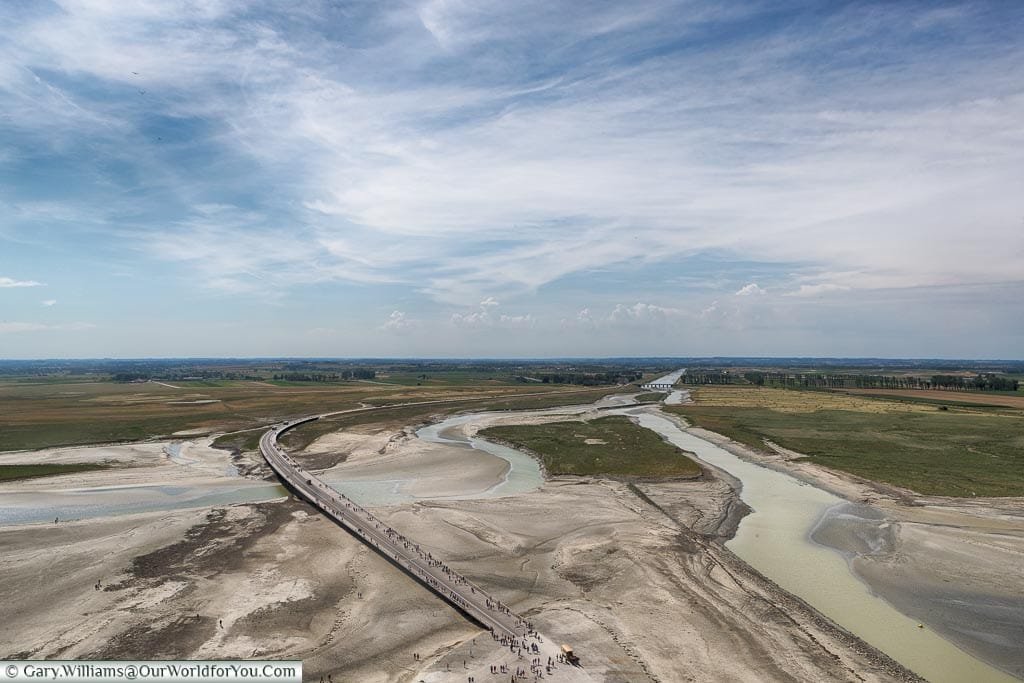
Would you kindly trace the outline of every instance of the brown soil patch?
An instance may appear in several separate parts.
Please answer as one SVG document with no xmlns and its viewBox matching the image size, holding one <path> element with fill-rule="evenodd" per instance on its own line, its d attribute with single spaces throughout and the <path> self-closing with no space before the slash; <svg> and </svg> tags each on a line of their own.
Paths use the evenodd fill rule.
<svg viewBox="0 0 1024 683">
<path fill-rule="evenodd" d="M 976 405 L 990 405 L 1024 409 L 1024 395 L 1018 395 L 930 390 L 893 390 L 871 389 L 848 389 L 843 391 L 852 394 L 915 398 L 949 402 L 950 403 L 968 403 Z"/>
</svg>

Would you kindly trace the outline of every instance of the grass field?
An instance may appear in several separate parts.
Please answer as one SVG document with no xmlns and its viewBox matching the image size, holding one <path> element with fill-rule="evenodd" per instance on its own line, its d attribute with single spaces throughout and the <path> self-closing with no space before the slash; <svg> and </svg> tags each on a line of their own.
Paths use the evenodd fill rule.
<svg viewBox="0 0 1024 683">
<path fill-rule="evenodd" d="M 636 401 L 642 403 L 657 403 L 662 401 L 668 394 L 661 392 L 652 392 L 650 393 L 643 393 L 636 396 Z"/>
<path fill-rule="evenodd" d="M 902 398 L 938 404 L 992 406 L 1009 407 L 1019 409 L 1024 409 L 1024 396 L 1017 392 L 958 392 L 935 390 L 891 390 L 869 389 L 850 389 L 845 391 L 854 394 L 886 398 Z"/>
<path fill-rule="evenodd" d="M 622 388 L 604 387 L 595 390 L 562 389 L 538 395 L 514 396 L 500 399 L 491 397 L 461 399 L 423 405 L 400 405 L 388 406 L 382 401 L 373 401 L 374 405 L 382 405 L 382 409 L 335 416 L 300 425 L 281 436 L 281 442 L 288 450 L 302 450 L 322 435 L 342 429 L 358 426 L 370 426 L 382 428 L 392 428 L 424 421 L 433 416 L 442 416 L 470 409 L 479 411 L 540 409 L 593 402 L 610 393 L 622 393 Z M 435 395 L 422 400 L 438 400 Z"/>
<path fill-rule="evenodd" d="M 436 377 L 427 386 L 391 385 L 360 382 L 275 384 L 261 381 L 178 381 L 165 383 L 63 382 L 0 381 L 0 451 L 95 443 L 132 441 L 168 436 L 178 431 L 195 430 L 200 433 L 249 429 L 287 418 L 382 403 L 458 399 L 468 403 L 477 402 L 484 408 L 540 407 L 575 402 L 588 402 L 614 388 L 575 393 L 571 387 L 504 384 L 483 377 L 473 384 L 465 373 L 446 385 Z M 235 441 L 248 445 L 252 440 L 243 435 L 242 439 L 226 439 L 220 446 Z M 547 396 L 514 396 L 549 391 L 552 399 L 546 403 Z"/>
<path fill-rule="evenodd" d="M 230 450 L 241 452 L 250 451 L 254 451 L 258 449 L 260 439 L 265 431 L 263 427 L 243 431 L 226 434 L 219 437 L 213 441 L 211 445 L 215 448 Z"/>
<path fill-rule="evenodd" d="M 238 382 L 214 386 L 198 382 L 177 382 L 174 388 L 154 383 L 126 384 L 107 382 L 64 384 L 46 384 L 0 383 L 0 450 L 34 449 L 51 446 L 140 440 L 184 430 L 227 431 L 265 424 L 285 416 L 297 416 L 330 408 L 355 407 L 370 394 L 365 389 L 342 386 L 282 388 L 260 382 Z"/>
<path fill-rule="evenodd" d="M 7 481 L 48 476 L 94 470 L 105 469 L 109 466 L 98 463 L 80 463 L 78 464 L 44 464 L 22 465 L 0 465 L 0 481 Z"/>
<path fill-rule="evenodd" d="M 1024 412 L 1006 408 L 951 406 L 941 411 L 937 405 L 822 392 L 759 388 L 703 387 L 692 391 L 696 404 L 666 407 L 668 411 L 679 413 L 694 424 L 759 449 L 766 450 L 765 439 L 808 456 L 815 463 L 870 479 L 907 488 L 923 494 L 958 496 L 1024 496 Z"/>
<path fill-rule="evenodd" d="M 594 475 L 629 477 L 695 477 L 700 475 L 700 467 L 679 449 L 664 441 L 653 432 L 635 425 L 627 417 L 611 416 L 585 422 L 579 421 L 560 422 L 537 425 L 498 426 L 482 430 L 479 434 L 485 438 L 494 438 L 529 450 L 538 454 L 549 474 Z"/>
</svg>

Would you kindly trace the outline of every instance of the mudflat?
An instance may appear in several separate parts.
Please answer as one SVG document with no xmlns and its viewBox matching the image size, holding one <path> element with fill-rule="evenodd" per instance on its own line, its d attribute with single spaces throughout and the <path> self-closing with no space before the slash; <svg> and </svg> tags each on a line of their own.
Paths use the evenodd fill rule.
<svg viewBox="0 0 1024 683">
<path fill-rule="evenodd" d="M 307 679 L 331 673 L 336 680 L 397 681 L 448 681 L 471 675 L 483 680 L 507 652 L 407 576 L 303 504 L 288 498 L 270 502 L 145 514 L 68 523 L 0 528 L 0 569 L 12 608 L 0 631 L 0 653 L 34 657 L 295 657 L 304 659 Z M 593 477 L 553 477 L 531 492 L 496 498 L 423 501 L 376 508 L 375 513 L 535 622 L 541 632 L 574 645 L 591 680 L 668 681 L 916 680 L 915 676 L 765 580 L 721 545 L 743 512 L 727 478 L 632 484 Z M 370 468 L 416 472 L 419 495 L 459 493 L 453 462 L 471 463 L 462 493 L 470 494 L 503 476 L 490 455 L 456 446 L 425 445 L 407 430 L 392 432 L 365 429 L 362 438 L 336 444 L 345 456 L 323 474 L 370 475 Z M 308 457 L 321 457 L 331 443 L 312 445 Z"/>
<path fill-rule="evenodd" d="M 1024 677 L 1020 645 L 1024 630 L 1024 582 L 1017 568 L 1024 562 L 1024 499 L 1015 497 L 971 498 L 928 496 L 818 466 L 795 452 L 771 443 L 758 450 L 701 428 L 690 428 L 691 432 L 743 458 L 784 472 L 835 494 L 850 502 L 829 512 L 811 535 L 815 541 L 844 553 L 852 571 L 876 593 L 907 615 L 925 622 L 963 649 L 1016 677 Z"/>
</svg>

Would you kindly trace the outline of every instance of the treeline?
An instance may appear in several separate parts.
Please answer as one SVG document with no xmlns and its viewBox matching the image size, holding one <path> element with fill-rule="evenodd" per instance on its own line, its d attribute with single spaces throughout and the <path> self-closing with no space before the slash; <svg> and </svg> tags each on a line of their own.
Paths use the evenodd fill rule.
<svg viewBox="0 0 1024 683">
<path fill-rule="evenodd" d="M 349 380 L 372 379 L 376 378 L 376 371 L 367 369 L 354 369 L 352 370 L 347 370 L 336 373 L 307 373 L 291 372 L 274 374 L 272 380 L 299 382 L 332 382 Z"/>
<path fill-rule="evenodd" d="M 537 373 L 526 376 L 516 376 L 517 381 L 523 383 L 540 381 L 545 384 L 563 384 L 585 386 L 598 386 L 624 384 L 639 380 L 644 376 L 641 371 L 625 371 L 588 373 Z"/>
<path fill-rule="evenodd" d="M 931 379 L 935 388 L 958 390 L 1003 391 L 1017 391 L 1019 387 L 1019 380 L 996 375 L 980 374 L 974 377 L 968 377 L 944 375 L 935 375 Z"/>
<path fill-rule="evenodd" d="M 702 385 L 717 385 L 740 384 L 746 383 L 740 375 L 724 370 L 709 370 L 698 369 L 694 370 L 689 370 L 681 376 L 680 381 L 685 384 Z"/>
<path fill-rule="evenodd" d="M 877 375 L 846 373 L 795 373 L 764 371 L 748 371 L 740 373 L 724 370 L 715 369 L 688 371 L 682 378 L 685 383 L 703 385 L 751 384 L 759 386 L 818 389 L 928 389 L 954 391 L 1018 391 L 1019 380 L 999 375 L 984 373 L 973 376 L 947 375 L 916 376 L 912 375 Z"/>
<path fill-rule="evenodd" d="M 194 370 L 192 371 L 166 372 L 119 372 L 112 375 L 111 379 L 116 382 L 130 382 L 156 380 L 161 381 L 215 380 L 244 380 L 259 381 L 264 377 L 238 372 L 228 371 Z"/>
</svg>

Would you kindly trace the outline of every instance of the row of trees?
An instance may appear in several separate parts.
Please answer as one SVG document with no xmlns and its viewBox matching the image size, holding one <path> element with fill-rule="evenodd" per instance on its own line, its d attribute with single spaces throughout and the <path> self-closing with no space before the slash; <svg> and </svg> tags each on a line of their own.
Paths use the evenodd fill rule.
<svg viewBox="0 0 1024 683">
<path fill-rule="evenodd" d="M 1006 391 L 1017 391 L 1019 387 L 1019 380 L 1008 378 L 1003 376 L 988 374 L 980 374 L 974 377 L 968 377 L 944 375 L 936 375 L 931 378 L 934 387 L 957 390 Z"/>
<path fill-rule="evenodd" d="M 598 386 L 624 384 L 639 380 L 643 377 L 643 373 L 639 371 L 625 370 L 619 371 L 588 373 L 539 373 L 526 376 L 516 376 L 517 380 L 522 383 L 539 381 L 545 384 L 564 384 L 586 386 Z"/>
<path fill-rule="evenodd" d="M 716 385 L 739 384 L 744 383 L 741 377 L 726 370 L 703 370 L 699 369 L 693 371 L 689 370 L 681 376 L 681 380 L 684 384 L 703 385 Z"/>
<path fill-rule="evenodd" d="M 114 373 L 110 378 L 116 382 L 127 382 L 151 380 L 172 381 L 197 380 L 244 380 L 259 381 L 265 379 L 261 376 L 231 371 L 215 371 L 207 370 L 201 371 L 193 370 L 154 372 L 141 371 Z"/>
<path fill-rule="evenodd" d="M 997 375 L 984 373 L 973 376 L 949 375 L 918 376 L 912 375 L 881 375 L 822 373 L 787 373 L 754 371 L 744 372 L 741 377 L 722 371 L 709 374 L 709 381 L 700 381 L 700 376 L 695 376 L 692 383 L 703 384 L 727 384 L 745 381 L 758 386 L 772 386 L 839 389 L 848 388 L 883 389 L 932 389 L 956 391 L 1018 391 L 1019 380 Z"/>
<path fill-rule="evenodd" d="M 353 369 L 332 373 L 306 373 L 296 372 L 278 373 L 273 375 L 273 379 L 278 380 L 300 382 L 332 382 L 348 380 L 369 379 L 374 379 L 376 376 L 376 371 L 367 369 Z"/>
</svg>

